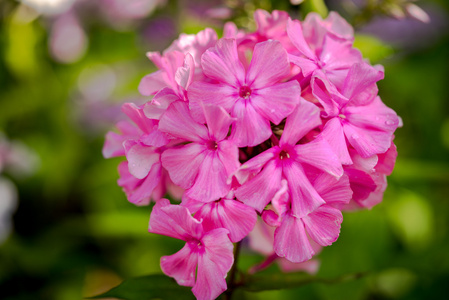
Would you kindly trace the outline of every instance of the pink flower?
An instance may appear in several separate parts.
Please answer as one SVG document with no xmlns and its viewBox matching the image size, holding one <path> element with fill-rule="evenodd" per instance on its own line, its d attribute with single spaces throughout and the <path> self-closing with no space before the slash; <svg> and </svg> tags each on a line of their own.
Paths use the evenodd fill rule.
<svg viewBox="0 0 449 300">
<path fill-rule="evenodd" d="M 231 137 L 239 147 L 254 146 L 264 141 L 270 137 L 271 131 L 270 121 L 278 125 L 282 120 L 292 112 L 298 102 L 300 91 L 297 81 L 280 82 L 290 74 L 290 68 L 286 52 L 278 41 L 269 41 L 260 43 L 255 46 L 250 66 L 246 72 L 238 57 L 236 41 L 232 39 L 220 39 L 214 48 L 207 50 L 202 57 L 202 65 L 204 73 L 212 82 L 194 82 L 187 91 L 193 116 L 199 121 L 203 120 L 200 104 L 221 106 L 236 119 L 232 127 Z"/>
<path fill-rule="evenodd" d="M 202 221 L 203 226 L 206 230 L 210 230 L 218 228 L 224 228 L 228 230 L 231 242 L 238 242 L 248 235 L 249 232 L 253 229 L 257 219 L 257 215 L 254 209 L 242 203 L 234 198 L 233 192 L 230 192 L 227 196 L 215 201 L 206 203 L 194 200 L 188 197 L 184 197 L 182 205 L 188 208 L 193 213 L 195 213 L 195 218 Z"/>
<path fill-rule="evenodd" d="M 137 205 L 148 205 L 154 189 L 161 184 L 162 165 L 160 159 L 161 153 L 170 140 L 162 132 L 158 130 L 158 121 L 147 119 L 142 109 L 133 104 L 127 103 L 122 106 L 122 109 L 137 126 L 136 127 L 125 121 L 118 124 L 121 134 L 110 132 L 107 135 L 103 150 L 104 157 L 126 156 L 128 163 L 122 163 L 119 167 L 119 173 L 121 177 L 118 181 L 119 186 L 122 186 L 127 196 L 129 201 Z M 154 193 L 155 200 L 159 200 Z M 163 181 L 169 184 L 169 182 Z"/>
<path fill-rule="evenodd" d="M 202 222 L 192 217 L 188 209 L 178 205 L 171 205 L 167 199 L 162 199 L 155 204 L 151 215 L 149 225 L 149 232 L 168 236 L 185 241 L 185 246 L 178 252 L 170 256 L 165 256 L 161 258 L 161 269 L 167 275 L 174 278 L 179 285 L 188 286 L 193 286 L 192 291 L 198 300 L 209 300 L 214 299 L 227 289 L 225 278 L 233 263 L 233 246 L 227 235 L 228 231 L 222 228 L 215 229 L 208 231 L 203 228 Z"/>
<path fill-rule="evenodd" d="M 234 120 L 222 109 L 216 106 L 204 106 L 204 116 L 207 121 L 207 126 L 194 121 L 185 102 L 178 101 L 171 104 L 167 111 L 162 117 L 159 124 L 159 129 L 175 138 L 191 142 L 187 144 L 165 150 L 162 155 L 162 164 L 167 170 L 172 181 L 186 190 L 186 196 L 202 202 L 209 202 L 225 196 L 230 191 L 231 185 L 227 182 L 229 177 L 239 166 L 237 146 L 227 138 L 229 127 Z"/>
<path fill-rule="evenodd" d="M 296 109 L 287 119 L 279 145 L 274 146 L 243 164 L 236 174 L 239 181 L 245 183 L 236 190 L 237 199 L 261 212 L 281 188 L 281 182 L 284 178 L 288 184 L 288 190 L 291 195 L 292 212 L 297 216 L 305 216 L 325 203 L 310 182 L 306 174 L 312 167 L 339 177 L 343 174 L 342 166 L 333 151 L 324 139 L 319 136 L 313 141 L 303 144 L 295 144 L 311 130 L 320 125 L 319 108 L 303 99 Z"/>
<path fill-rule="evenodd" d="M 196 34 L 180 34 L 179 38 L 172 43 L 164 52 L 167 53 L 173 51 L 177 51 L 185 54 L 189 53 L 193 58 L 196 66 L 199 67 L 201 62 L 201 57 L 204 52 L 215 45 L 217 41 L 217 35 L 213 29 L 207 28 L 201 31 Z"/>
<path fill-rule="evenodd" d="M 159 120 L 170 104 L 175 101 L 187 101 L 186 90 L 190 85 L 194 79 L 196 69 L 194 59 L 190 53 L 187 53 L 184 58 L 183 65 L 180 66 L 174 65 L 166 69 L 165 75 L 167 87 L 163 87 L 164 83 L 161 85 L 156 81 L 160 79 L 158 72 L 153 73 L 143 78 L 139 86 L 141 93 L 146 93 L 146 95 L 150 95 L 152 93 L 156 93 L 151 102 L 147 102 L 144 107 L 144 112 L 147 117 L 151 119 Z M 168 59 L 172 56 L 179 58 L 179 52 L 174 51 L 173 54 L 166 54 Z M 158 91 L 152 90 L 152 89 L 162 88 Z"/>
<path fill-rule="evenodd" d="M 284 272 L 300 272 L 298 271 L 306 272 L 314 276 L 318 271 L 320 264 L 320 260 L 314 259 L 300 263 L 294 263 L 282 257 L 279 257 L 275 252 L 273 247 L 274 239 L 275 227 L 268 226 L 266 223 L 259 219 L 253 231 L 250 232 L 249 237 L 249 244 L 252 249 L 266 256 L 266 258 L 262 263 L 252 266 L 249 272 L 254 273 L 263 270 L 276 261 L 280 268 Z M 321 251 L 318 246 L 315 250 L 316 254 Z"/>
<path fill-rule="evenodd" d="M 275 211 L 264 211 L 263 218 L 269 225 L 277 227 L 274 236 L 274 249 L 277 255 L 285 258 L 292 262 L 299 263 L 309 260 L 320 249 L 319 246 L 328 246 L 337 240 L 340 230 L 340 225 L 343 219 L 340 210 L 336 207 L 341 207 L 350 201 L 352 193 L 349 187 L 349 181 L 347 177 L 342 177 L 338 180 L 333 177 L 323 173 L 313 180 L 313 185 L 317 193 L 324 199 L 325 203 L 306 215 L 298 215 L 293 210 L 291 194 L 288 189 L 287 183 L 284 179 L 281 184 L 281 188 L 272 200 L 273 207 Z"/>
<path fill-rule="evenodd" d="M 352 40 L 342 39 L 337 35 L 330 33 L 325 29 L 327 26 L 321 22 L 314 22 L 312 18 L 306 23 L 308 30 L 303 30 L 300 21 L 288 19 L 287 33 L 296 51 L 288 56 L 291 62 L 297 65 L 301 68 L 303 76 L 307 83 L 310 76 L 314 77 L 317 73 L 326 79 L 325 81 L 330 83 L 326 87 L 332 88 L 335 86 L 339 87 L 344 80 L 348 71 L 353 64 L 362 62 L 362 57 L 360 53 L 357 49 L 352 48 Z M 313 31 L 310 27 L 314 23 L 318 25 L 313 27 Z M 343 28 L 343 36 L 348 35 Z M 306 32 L 309 35 L 305 36 Z"/>
<path fill-rule="evenodd" d="M 324 91 L 321 84 L 323 82 L 321 78 L 317 78 L 311 83 L 313 92 L 325 109 L 324 113 L 324 117 L 329 118 L 324 128 L 323 134 L 329 143 L 333 148 L 343 164 L 351 164 L 352 162 L 349 156 L 348 147 L 347 143 L 354 148 L 361 156 L 366 158 L 376 154 L 383 153 L 387 151 L 391 144 L 393 133 L 400 124 L 400 120 L 394 111 L 383 104 L 380 98 L 376 97 L 377 91 L 376 82 L 383 78 L 383 73 L 366 64 L 362 64 L 355 64 L 350 70 L 345 80 L 341 93 L 330 94 Z"/>
</svg>

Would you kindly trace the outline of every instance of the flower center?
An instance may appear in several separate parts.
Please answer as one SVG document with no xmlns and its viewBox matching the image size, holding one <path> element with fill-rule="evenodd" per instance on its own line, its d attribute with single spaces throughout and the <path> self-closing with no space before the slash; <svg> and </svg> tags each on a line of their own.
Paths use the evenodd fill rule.
<svg viewBox="0 0 449 300">
<path fill-rule="evenodd" d="M 251 94 L 252 91 L 251 90 L 248 86 L 241 86 L 239 92 L 239 96 L 244 99 L 248 99 Z"/>
<path fill-rule="evenodd" d="M 282 150 L 279 155 L 279 157 L 281 160 L 285 159 L 290 158 L 290 154 L 287 152 L 283 150 Z"/>
<path fill-rule="evenodd" d="M 209 141 L 208 140 L 207 145 L 206 143 L 208 149 L 211 150 L 216 150 L 218 147 L 218 145 L 216 141 L 211 141 L 213 140 Z"/>
</svg>

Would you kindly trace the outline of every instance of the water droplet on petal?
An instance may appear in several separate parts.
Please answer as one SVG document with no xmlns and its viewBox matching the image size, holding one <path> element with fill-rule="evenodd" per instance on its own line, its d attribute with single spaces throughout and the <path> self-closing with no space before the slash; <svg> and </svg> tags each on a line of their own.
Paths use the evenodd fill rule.
<svg viewBox="0 0 449 300">
<path fill-rule="evenodd" d="M 359 135 L 357 134 L 353 134 L 351 137 L 356 140 L 357 139 L 359 138 Z"/>
<path fill-rule="evenodd" d="M 386 119 L 385 124 L 389 126 L 396 124 L 395 123 L 394 121 L 390 119 L 391 120 L 387 120 Z"/>
</svg>

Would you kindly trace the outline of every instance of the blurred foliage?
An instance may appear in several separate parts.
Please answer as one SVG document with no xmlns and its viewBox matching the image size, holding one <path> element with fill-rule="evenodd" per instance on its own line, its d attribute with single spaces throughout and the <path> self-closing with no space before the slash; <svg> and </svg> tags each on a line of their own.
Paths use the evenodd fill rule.
<svg viewBox="0 0 449 300">
<path fill-rule="evenodd" d="M 13 217 L 14 232 L 0 247 L 0 285 L 3 299 L 77 300 L 104 292 L 128 278 L 160 273 L 159 259 L 180 249 L 183 242 L 147 233 L 150 207 L 136 207 L 129 203 L 116 183 L 118 159 L 105 160 L 101 154 L 104 134 L 113 127 L 114 118 L 107 118 L 97 111 L 115 109 L 123 101 L 143 101 L 136 92 L 140 77 L 155 70 L 145 57 L 145 51 L 163 50 L 180 32 L 194 33 L 210 25 L 219 31 L 224 21 L 206 17 L 198 18 L 204 11 L 194 11 L 195 7 L 229 7 L 231 13 L 226 19 L 233 20 L 240 26 L 251 28 L 250 16 L 256 8 L 289 10 L 293 16 L 303 15 L 308 10 L 315 10 L 326 2 L 310 0 L 296 7 L 288 1 L 261 0 L 193 1 L 168 1 L 146 17 L 135 21 L 129 27 L 118 28 L 86 7 L 79 16 L 89 41 L 87 53 L 79 60 L 70 64 L 60 63 L 49 52 L 50 37 L 54 16 L 34 16 L 14 0 L 1 0 L 0 5 L 0 128 L 11 140 L 20 140 L 40 157 L 40 168 L 31 177 L 17 177 L 5 173 L 19 188 L 19 206 Z M 402 117 L 405 126 L 397 131 L 395 140 L 399 153 L 396 169 L 390 177 L 384 201 L 370 211 L 345 213 L 339 240 L 319 255 L 321 266 L 318 276 L 322 281 L 290 289 L 259 292 L 237 291 L 235 299 L 441 299 L 447 297 L 447 284 L 449 280 L 449 154 L 449 67 L 449 35 L 444 30 L 436 40 L 415 50 L 401 49 L 385 44 L 377 37 L 357 34 L 356 45 L 371 62 L 384 64 L 386 77 L 378 86 L 382 100 Z M 87 100 L 80 79 L 86 71 L 104 65 L 114 74 L 116 83 L 108 99 Z M 239 268 L 245 270 L 263 258 L 243 246 Z M 447 15 L 449 8 L 446 1 L 427 0 L 420 3 L 437 5 Z M 361 278 L 331 283 L 332 279 L 361 272 Z M 278 268 L 274 265 L 257 276 L 263 277 L 278 273 Z M 159 20 L 172 24 L 154 27 Z M 174 32 L 160 30 L 173 25 Z M 93 87 L 101 90 L 102 80 Z"/>
</svg>

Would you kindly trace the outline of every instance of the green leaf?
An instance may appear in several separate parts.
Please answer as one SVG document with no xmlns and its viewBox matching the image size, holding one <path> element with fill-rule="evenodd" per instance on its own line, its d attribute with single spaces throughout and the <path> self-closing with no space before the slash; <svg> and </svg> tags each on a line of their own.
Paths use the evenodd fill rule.
<svg viewBox="0 0 449 300">
<path fill-rule="evenodd" d="M 190 287 L 179 286 L 173 279 L 161 274 L 154 274 L 128 279 L 124 281 L 119 285 L 104 293 L 93 297 L 89 297 L 88 299 L 98 299 L 112 297 L 129 300 L 171 299 L 188 300 L 195 299 L 191 291 Z"/>
<path fill-rule="evenodd" d="M 263 275 L 254 275 L 250 277 L 246 278 L 245 282 L 238 287 L 245 290 L 254 292 L 263 291 L 285 289 L 296 288 L 305 285 L 313 283 L 325 283 L 330 284 L 339 283 L 352 280 L 355 280 L 365 275 L 362 273 L 349 274 L 334 278 L 322 278 L 310 275 L 306 273 L 277 273 L 279 274 Z"/>
<path fill-rule="evenodd" d="M 389 56 L 393 55 L 393 48 L 389 46 L 377 38 L 369 35 L 355 34 L 355 40 L 353 46 L 361 51 L 364 58 L 368 58 L 371 63 L 376 63 Z"/>
<path fill-rule="evenodd" d="M 319 14 L 322 18 L 326 18 L 328 14 L 328 10 L 324 0 L 305 0 L 301 7 L 302 11 L 306 14 L 310 12 L 315 12 Z"/>
</svg>

